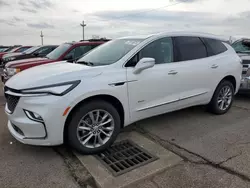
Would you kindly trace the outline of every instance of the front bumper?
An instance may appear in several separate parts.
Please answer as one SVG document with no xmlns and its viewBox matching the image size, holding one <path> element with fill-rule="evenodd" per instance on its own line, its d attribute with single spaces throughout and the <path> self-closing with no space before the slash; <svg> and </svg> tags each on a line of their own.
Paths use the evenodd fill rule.
<svg viewBox="0 0 250 188">
<path fill-rule="evenodd" d="M 11 113 L 8 108 L 8 105 L 5 106 L 5 111 L 8 117 L 8 128 L 13 137 L 15 137 L 19 141 L 25 144 L 46 146 L 59 145 L 63 143 L 63 134 L 66 117 L 63 116 L 63 112 L 65 108 L 66 104 L 64 97 L 51 96 L 47 96 L 33 97 L 20 97 L 20 98 L 14 111 Z M 34 121 L 28 117 L 24 111 L 24 109 L 29 111 L 34 112 L 42 117 L 43 122 Z"/>
<path fill-rule="evenodd" d="M 250 77 L 245 77 L 241 79 L 240 90 L 241 91 L 245 90 L 249 90 L 250 92 Z"/>
</svg>

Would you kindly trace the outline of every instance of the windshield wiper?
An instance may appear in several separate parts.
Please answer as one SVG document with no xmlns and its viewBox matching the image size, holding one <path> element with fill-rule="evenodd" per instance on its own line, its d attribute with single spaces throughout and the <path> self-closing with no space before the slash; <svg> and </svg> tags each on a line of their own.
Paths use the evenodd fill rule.
<svg viewBox="0 0 250 188">
<path fill-rule="evenodd" d="M 94 66 L 94 63 L 90 62 L 82 61 L 78 61 L 77 64 L 80 63 L 78 64 L 83 64 L 89 66 Z"/>
</svg>

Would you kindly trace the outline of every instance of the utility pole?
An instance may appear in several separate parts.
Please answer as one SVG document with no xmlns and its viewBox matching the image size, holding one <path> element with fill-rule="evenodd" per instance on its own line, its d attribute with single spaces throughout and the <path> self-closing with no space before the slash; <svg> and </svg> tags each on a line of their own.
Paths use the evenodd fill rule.
<svg viewBox="0 0 250 188">
<path fill-rule="evenodd" d="M 82 26 L 83 30 L 83 41 L 84 39 L 84 27 L 88 26 L 84 23 L 84 21 L 81 22 L 83 23 L 79 25 Z"/>
<path fill-rule="evenodd" d="M 43 46 L 43 38 L 44 36 L 41 30 L 41 36 L 40 34 L 41 39 L 41 43 Z"/>
</svg>

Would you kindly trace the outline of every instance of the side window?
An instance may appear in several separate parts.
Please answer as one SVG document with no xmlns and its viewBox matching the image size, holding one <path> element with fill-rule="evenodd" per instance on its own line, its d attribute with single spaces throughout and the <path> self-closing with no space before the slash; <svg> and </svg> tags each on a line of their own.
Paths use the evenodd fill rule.
<svg viewBox="0 0 250 188">
<path fill-rule="evenodd" d="M 44 54 L 50 51 L 50 47 L 44 47 L 40 49 L 35 52 L 39 54 Z"/>
<path fill-rule="evenodd" d="M 88 45 L 90 46 L 80 46 L 81 52 L 80 56 L 81 56 L 86 53 L 92 49 L 92 45 Z M 78 57 L 79 57 L 79 56 L 78 55 Z"/>
<path fill-rule="evenodd" d="M 227 49 L 225 45 L 220 41 L 215 39 L 205 38 L 203 38 L 203 40 L 207 47 L 208 51 L 208 56 L 216 55 L 224 52 L 228 50 Z"/>
<path fill-rule="evenodd" d="M 138 53 L 132 58 L 130 60 L 126 65 L 125 67 L 130 67 L 135 66 L 140 59 L 145 58 L 154 58 L 156 63 L 156 64 L 160 64 L 173 62 L 173 49 L 172 38 L 168 37 L 160 39 L 159 39 L 149 44 L 145 47 Z"/>
<path fill-rule="evenodd" d="M 198 59 L 207 57 L 207 52 L 206 47 L 199 37 L 193 37 L 182 36 L 178 37 L 174 37 L 175 44 L 176 48 L 176 61 L 185 61 Z"/>
<path fill-rule="evenodd" d="M 70 59 L 68 58 L 73 57 L 74 60 L 75 49 L 77 48 L 75 48 L 73 49 L 69 52 L 67 54 L 64 58 L 65 59 Z"/>
<path fill-rule="evenodd" d="M 101 44 L 93 44 L 92 46 L 91 44 L 91 49 L 93 49 L 100 45 Z"/>
<path fill-rule="evenodd" d="M 139 54 L 139 59 L 146 57 L 154 58 L 156 62 L 156 64 L 168 63 L 172 62 L 173 58 L 173 50 L 172 39 L 170 38 L 161 38 L 163 39 L 159 39 L 151 43 L 142 49 Z"/>
</svg>

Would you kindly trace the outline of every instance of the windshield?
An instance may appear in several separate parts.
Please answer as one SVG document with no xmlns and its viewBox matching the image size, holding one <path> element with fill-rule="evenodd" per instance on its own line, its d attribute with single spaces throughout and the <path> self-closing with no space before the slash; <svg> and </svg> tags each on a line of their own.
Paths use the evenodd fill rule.
<svg viewBox="0 0 250 188">
<path fill-rule="evenodd" d="M 35 46 L 30 48 L 27 50 L 23 52 L 26 54 L 30 54 L 34 52 L 35 51 L 41 47 L 39 46 Z"/>
<path fill-rule="evenodd" d="M 46 56 L 47 58 L 55 60 L 57 59 L 69 49 L 72 45 L 73 44 L 68 44 L 64 43 L 66 44 L 62 44 L 51 52 Z"/>
<path fill-rule="evenodd" d="M 21 47 L 14 52 L 23 52 L 32 47 Z"/>
<path fill-rule="evenodd" d="M 0 52 L 3 52 L 7 50 L 9 48 L 0 48 Z"/>
<path fill-rule="evenodd" d="M 243 41 L 238 41 L 240 42 L 236 42 L 232 44 L 232 46 L 237 53 L 250 53 L 250 43 L 246 45 L 246 44 L 243 43 Z"/>
<path fill-rule="evenodd" d="M 114 63 L 120 59 L 130 51 L 142 41 L 144 40 L 142 39 L 116 39 L 118 40 L 113 40 L 103 44 L 88 53 L 76 62 L 81 63 L 93 66 L 97 66 L 113 64 Z"/>
<path fill-rule="evenodd" d="M 15 52 L 15 50 L 16 50 L 21 47 L 16 47 L 12 49 L 8 52 Z"/>
</svg>

